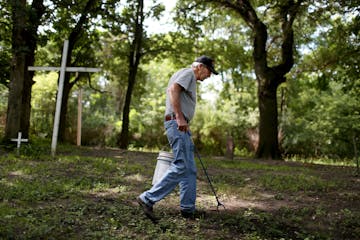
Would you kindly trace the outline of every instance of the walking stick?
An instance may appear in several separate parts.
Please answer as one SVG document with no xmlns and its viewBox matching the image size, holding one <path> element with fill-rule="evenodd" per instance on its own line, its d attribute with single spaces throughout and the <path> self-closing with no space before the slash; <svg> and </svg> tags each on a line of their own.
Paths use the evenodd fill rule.
<svg viewBox="0 0 360 240">
<path fill-rule="evenodd" d="M 217 211 L 219 211 L 219 208 L 220 206 L 224 208 L 224 210 L 225 208 L 226 210 L 225 205 L 220 202 L 215 190 L 213 186 L 209 176 L 205 167 L 202 161 L 199 153 L 196 147 L 195 146 L 195 151 L 200 162 L 206 176 L 209 183 L 211 189 L 216 199 L 218 205 L 217 206 Z"/>
</svg>

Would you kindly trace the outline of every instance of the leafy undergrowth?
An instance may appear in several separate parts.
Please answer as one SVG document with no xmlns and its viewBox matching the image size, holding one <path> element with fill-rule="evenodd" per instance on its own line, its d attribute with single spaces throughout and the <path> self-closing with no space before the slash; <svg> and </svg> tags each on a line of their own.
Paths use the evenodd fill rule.
<svg viewBox="0 0 360 240">
<path fill-rule="evenodd" d="M 156 162 L 156 153 L 126 152 L 114 149 L 99 149 L 77 148 L 58 155 L 54 158 L 38 153 L 35 157 L 30 155 L 18 157 L 4 153 L 0 158 L 0 239 L 249 239 L 359 239 L 360 235 L 359 179 L 354 176 L 354 168 L 347 167 L 322 166 L 309 164 L 243 159 L 228 160 L 208 157 L 203 159 L 206 165 L 220 200 L 227 208 L 216 211 L 216 201 L 198 163 L 198 195 L 197 204 L 199 208 L 206 211 L 205 217 L 189 221 L 180 217 L 178 206 L 179 194 L 178 188 L 163 201 L 156 204 L 154 209 L 160 220 L 158 224 L 154 224 L 145 217 L 135 201 L 136 196 L 151 186 L 151 180 Z"/>
</svg>

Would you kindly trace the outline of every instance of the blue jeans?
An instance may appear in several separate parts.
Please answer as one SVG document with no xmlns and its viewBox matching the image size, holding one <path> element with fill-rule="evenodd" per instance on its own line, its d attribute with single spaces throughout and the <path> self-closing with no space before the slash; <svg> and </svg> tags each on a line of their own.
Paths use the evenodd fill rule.
<svg viewBox="0 0 360 240">
<path fill-rule="evenodd" d="M 197 171 L 194 159 L 194 146 L 192 141 L 190 132 L 182 132 L 177 129 L 178 127 L 176 120 L 171 120 L 164 123 L 168 140 L 172 149 L 174 156 L 174 161 L 172 162 L 170 167 L 164 175 L 162 179 L 149 190 L 144 192 L 140 196 L 141 200 L 149 206 L 152 206 L 173 191 L 175 187 L 179 184 L 180 188 L 180 210 L 187 212 L 191 212 L 195 211 L 196 189 L 196 173 Z"/>
</svg>

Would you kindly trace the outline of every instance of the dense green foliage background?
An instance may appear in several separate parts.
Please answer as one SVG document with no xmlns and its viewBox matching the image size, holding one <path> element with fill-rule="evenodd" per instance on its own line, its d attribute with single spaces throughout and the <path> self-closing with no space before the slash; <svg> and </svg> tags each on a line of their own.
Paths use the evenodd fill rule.
<svg viewBox="0 0 360 240">
<path fill-rule="evenodd" d="M 134 148 L 160 149 L 166 145 L 166 139 L 162 125 L 165 101 L 165 93 L 168 79 L 178 68 L 189 66 L 196 55 L 207 54 L 213 56 L 221 73 L 220 77 L 208 79 L 199 86 L 199 96 L 196 114 L 191 126 L 195 142 L 201 150 L 210 154 L 225 154 L 227 139 L 233 138 L 236 154 L 249 156 L 256 150 L 258 136 L 258 109 L 256 85 L 253 69 L 249 30 L 236 14 L 216 8 L 206 8 L 204 4 L 184 10 L 189 1 L 178 1 L 177 7 L 174 11 L 178 30 L 172 32 L 158 33 L 145 32 L 145 51 L 138 73 L 130 110 L 130 145 Z M 296 63 L 291 72 L 287 77 L 287 82 L 281 85 L 278 93 L 279 123 L 279 137 L 282 151 L 286 156 L 299 155 L 314 157 L 325 156 L 333 158 L 353 158 L 355 146 L 359 144 L 360 126 L 360 82 L 359 55 L 360 51 L 359 30 L 359 9 L 350 1 L 340 5 L 331 2 L 327 4 L 320 2 L 309 8 L 308 13 L 296 20 Z M 102 22 L 107 23 L 114 22 L 106 28 L 99 27 L 93 39 L 86 39 L 92 46 L 91 57 L 95 59 L 90 64 L 99 64 L 103 70 L 99 75 L 85 76 L 73 88 L 69 99 L 66 138 L 68 142 L 76 143 L 77 97 L 80 88 L 84 89 L 83 102 L 83 113 L 82 144 L 96 146 L 116 146 L 116 138 L 121 130 L 121 113 L 126 91 L 126 76 L 128 65 L 125 56 L 129 46 L 124 39 L 132 37 L 125 35 L 129 10 L 119 4 L 117 24 L 112 19 L 103 17 Z M 32 92 L 31 137 L 51 139 L 56 93 L 57 73 L 40 73 L 36 74 Z M 1 56 L 1 78 L 4 85 L 0 85 L 0 130 L 2 134 L 4 128 L 7 102 L 6 74 L 9 58 L 9 34 L 1 30 L 0 47 L 2 51 Z M 48 38 L 37 49 L 36 62 L 43 65 L 58 64 L 61 52 L 55 45 L 61 45 L 56 33 L 51 33 L 51 28 L 41 33 Z M 259 3 L 257 10 L 264 19 L 271 23 L 271 6 Z M 158 24 L 157 19 L 163 14 L 161 5 L 154 5 L 153 12 L 146 17 L 153 19 L 153 24 Z M 276 36 L 270 40 L 268 48 L 277 50 Z M 54 28 L 65 31 L 64 26 L 55 21 Z M 8 21 L 4 16 L 3 23 Z M 1 17 L 6 15 L 3 11 Z"/>
</svg>

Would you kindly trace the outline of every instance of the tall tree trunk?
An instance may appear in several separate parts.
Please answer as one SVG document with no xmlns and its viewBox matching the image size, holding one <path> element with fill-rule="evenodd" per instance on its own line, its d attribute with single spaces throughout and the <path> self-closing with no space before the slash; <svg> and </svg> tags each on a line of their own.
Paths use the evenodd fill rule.
<svg viewBox="0 0 360 240">
<path fill-rule="evenodd" d="M 88 0 L 80 18 L 73 30 L 71 32 L 69 38 L 69 46 L 68 50 L 66 66 L 72 66 L 72 59 L 73 51 L 80 38 L 84 31 L 84 26 L 89 19 L 88 14 L 95 9 L 97 0 Z M 62 99 L 62 104 L 60 114 L 59 128 L 58 137 L 59 142 L 64 142 L 65 140 L 66 123 L 67 119 L 67 113 L 68 99 L 70 95 L 70 92 L 72 88 L 80 78 L 76 78 L 73 82 L 70 82 L 71 78 L 70 73 L 66 73 L 64 79 L 64 87 Z"/>
<path fill-rule="evenodd" d="M 258 83 L 258 96 L 260 116 L 259 133 L 259 144 L 256 153 L 256 158 L 273 159 L 280 159 L 280 154 L 278 138 L 278 121 L 277 98 L 276 94 L 278 86 L 285 81 L 285 74 L 289 72 L 293 65 L 293 47 L 294 43 L 292 26 L 299 8 L 304 0 L 290 0 L 279 6 L 279 10 L 282 26 L 282 37 L 281 58 L 282 62 L 278 65 L 273 67 L 269 67 L 267 61 L 267 54 L 266 45 L 268 37 L 267 28 L 265 24 L 261 22 L 256 13 L 249 0 L 239 0 L 235 1 L 219 0 L 206 0 L 210 2 L 216 2 L 239 13 L 243 19 L 253 31 L 253 46 L 254 48 L 253 57 L 255 65 L 255 72 Z"/>
<path fill-rule="evenodd" d="M 22 133 L 22 137 L 28 139 L 29 137 L 30 122 L 31 106 L 31 99 L 32 85 L 34 84 L 33 77 L 34 73 L 29 71 L 25 70 L 24 79 L 24 86 L 22 94 L 22 102 L 21 115 L 20 128 Z M 26 62 L 25 67 L 34 65 L 34 60 L 32 60 L 27 57 L 25 61 Z"/>
<path fill-rule="evenodd" d="M 134 31 L 134 37 L 133 41 L 131 45 L 131 50 L 129 56 L 129 63 L 128 86 L 123 111 L 122 125 L 122 129 L 120 134 L 118 140 L 119 147 L 123 149 L 127 149 L 129 144 L 129 116 L 131 101 L 132 93 L 135 85 L 137 72 L 141 57 L 141 53 L 143 36 L 143 26 L 144 16 L 143 9 L 144 5 L 143 0 L 138 0 L 137 3 L 136 18 Z"/>
<path fill-rule="evenodd" d="M 260 115 L 259 128 L 259 142 L 256 154 L 256 158 L 269 159 L 280 159 L 281 157 L 278 139 L 278 121 L 277 98 L 277 88 L 280 83 L 279 78 L 283 79 L 283 76 L 278 76 L 278 73 L 274 71 L 274 69 L 268 67 L 267 58 L 266 44 L 268 37 L 266 25 L 258 20 L 253 23 L 253 32 L 255 33 L 253 45 L 254 47 L 253 57 L 255 64 L 255 72 L 257 77 L 258 87 L 258 103 Z"/>
<path fill-rule="evenodd" d="M 22 93 L 24 86 L 25 57 L 24 44 L 24 35 L 23 37 L 25 23 L 26 19 L 26 0 L 18 0 L 11 2 L 12 20 L 13 27 L 12 32 L 12 56 L 10 78 L 9 92 L 7 114 L 5 132 L 5 140 L 9 140 L 10 138 L 17 137 L 17 133 L 21 131 L 20 126 L 21 115 L 22 99 Z"/>
<path fill-rule="evenodd" d="M 278 133 L 278 121 L 277 98 L 277 87 L 273 87 L 273 89 L 266 88 L 262 88 L 259 83 L 258 92 L 258 103 L 260 115 L 259 130 L 259 142 L 258 147 L 256 153 L 256 158 L 269 159 L 280 159 L 281 155 L 279 150 Z"/>
<path fill-rule="evenodd" d="M 25 39 L 26 39 L 28 49 L 28 53 L 26 56 L 25 63 L 24 83 L 22 103 L 21 124 L 22 133 L 24 138 L 29 138 L 30 121 L 31 107 L 31 97 L 32 87 L 35 82 L 33 81 L 34 71 L 28 71 L 27 68 L 29 66 L 33 66 L 35 62 L 35 53 L 37 46 L 38 37 L 37 30 L 41 23 L 41 19 L 44 14 L 46 9 L 43 3 L 43 0 L 33 0 L 29 14 L 28 26 L 25 33 L 26 35 Z"/>
<path fill-rule="evenodd" d="M 34 82 L 32 80 L 34 73 L 30 73 L 27 69 L 27 67 L 34 64 L 34 56 L 37 44 L 37 29 L 40 24 L 40 20 L 45 11 L 43 0 L 34 0 L 29 10 L 27 9 L 26 0 L 16 0 L 11 1 L 12 23 L 12 55 L 8 104 L 4 141 L 7 141 L 11 138 L 17 137 L 17 133 L 21 131 L 24 138 L 28 138 L 30 122 L 31 100 L 31 89 Z"/>
<path fill-rule="evenodd" d="M 74 84 L 70 83 L 70 73 L 66 73 L 65 75 L 64 81 L 64 85 L 62 99 L 61 108 L 60 112 L 59 127 L 58 138 L 59 142 L 64 142 L 65 140 L 65 135 L 66 129 L 67 123 L 66 125 L 67 119 L 67 115 L 68 101 L 71 89 L 72 89 L 73 85 Z M 65 81 L 65 78 L 66 79 L 68 80 Z"/>
<path fill-rule="evenodd" d="M 24 78 L 25 58 L 24 53 L 21 54 L 17 53 L 16 56 L 12 56 L 10 79 L 8 102 L 7 114 L 4 141 L 8 141 L 12 138 L 17 137 L 17 132 L 21 131 L 20 126 L 21 115 L 22 97 Z"/>
<path fill-rule="evenodd" d="M 122 125 L 122 130 L 118 141 L 119 147 L 123 149 L 127 149 L 129 144 L 129 136 L 128 138 L 129 132 L 129 117 L 131 101 L 132 94 L 135 84 L 136 80 L 136 76 L 137 66 L 135 69 L 135 66 L 131 66 L 129 73 L 128 80 L 128 86 L 123 110 Z"/>
</svg>

